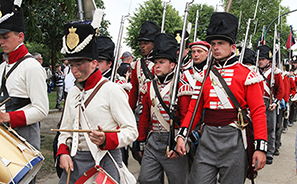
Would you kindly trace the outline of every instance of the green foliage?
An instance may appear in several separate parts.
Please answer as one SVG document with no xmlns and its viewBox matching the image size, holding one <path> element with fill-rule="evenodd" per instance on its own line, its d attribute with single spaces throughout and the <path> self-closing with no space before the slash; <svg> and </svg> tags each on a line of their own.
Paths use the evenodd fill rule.
<svg viewBox="0 0 297 184">
<path fill-rule="evenodd" d="M 132 16 L 131 15 L 128 19 L 130 25 L 127 28 L 127 36 L 125 39 L 126 44 L 131 47 L 134 55 L 140 57 L 141 55 L 139 47 L 139 44 L 137 40 L 140 30 L 142 23 L 149 20 L 156 22 L 159 26 L 161 32 L 161 28 L 163 13 L 163 4 L 161 0 L 147 0 L 137 8 L 136 9 Z M 173 5 L 167 5 L 166 12 L 165 23 L 164 28 L 166 33 L 173 34 L 175 30 L 183 28 L 182 27 L 182 20 L 178 13 L 172 6 Z"/>
<path fill-rule="evenodd" d="M 44 66 L 48 66 L 50 64 L 54 67 L 59 58 L 63 58 L 63 56 L 60 52 L 62 45 L 62 39 L 64 31 L 63 28 L 65 24 L 74 20 L 77 20 L 76 16 L 78 9 L 76 0 L 35 0 L 28 0 L 24 1 L 22 6 L 24 10 L 25 25 L 26 31 L 26 45 L 31 45 L 30 52 L 40 52 L 45 60 Z M 109 35 L 107 29 L 109 24 L 109 21 L 103 19 L 101 24 L 101 28 L 99 31 L 101 35 Z M 97 4 L 101 9 L 105 9 L 103 0 L 95 0 Z"/>
<path fill-rule="evenodd" d="M 196 16 L 197 10 L 200 10 L 199 13 L 197 31 L 197 38 L 201 40 L 205 40 L 206 36 L 206 30 L 209 24 L 210 18 L 211 16 L 214 12 L 214 8 L 213 6 L 209 6 L 205 4 L 204 3 L 201 10 L 201 4 L 194 4 L 189 7 L 189 11 L 188 22 L 190 22 L 192 23 L 192 27 L 190 35 L 190 42 L 193 42 L 194 37 L 195 27 Z"/>
<path fill-rule="evenodd" d="M 249 35 L 250 35 L 253 35 L 252 40 L 253 47 L 255 50 L 257 46 L 257 42 L 261 36 L 263 31 L 263 27 L 267 27 L 271 24 L 273 20 L 279 16 L 279 6 L 282 0 L 270 0 L 262 1 L 260 0 L 259 3 L 255 20 L 251 22 L 249 31 Z M 244 1 L 240 0 L 233 0 L 230 10 L 230 13 L 234 14 L 239 18 L 241 13 L 241 18 L 240 25 L 237 37 L 237 42 L 243 42 L 244 40 L 247 27 L 248 19 L 253 18 L 256 6 L 257 0 Z M 281 33 L 281 47 L 285 46 L 290 28 L 287 24 L 286 16 L 281 16 L 281 23 L 278 27 L 276 32 Z M 273 43 L 275 24 L 279 22 L 276 20 L 270 27 L 266 35 L 266 44 L 271 47 L 273 47 Z M 280 6 L 280 14 L 282 14 L 289 11 L 289 7 Z M 223 0 L 225 8 L 229 0 Z M 287 51 L 283 48 L 282 53 L 284 53 Z M 249 37 L 248 35 L 248 41 Z M 256 31 L 255 29 L 256 26 Z"/>
</svg>

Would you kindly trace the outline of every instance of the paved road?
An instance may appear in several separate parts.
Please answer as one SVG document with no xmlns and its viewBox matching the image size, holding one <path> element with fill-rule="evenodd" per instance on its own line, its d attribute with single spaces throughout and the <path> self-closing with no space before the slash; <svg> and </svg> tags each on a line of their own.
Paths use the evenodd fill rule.
<svg viewBox="0 0 297 184">
<path fill-rule="evenodd" d="M 290 127 L 287 133 L 282 135 L 282 146 L 280 150 L 280 156 L 274 157 L 274 161 L 272 165 L 266 165 L 265 168 L 260 171 L 256 180 L 256 184 L 296 184 L 297 182 L 296 169 L 296 165 L 294 157 L 295 141 L 297 127 L 297 123 L 292 127 Z M 61 113 L 51 113 L 47 119 L 43 121 L 41 126 L 42 128 L 42 133 L 50 133 L 50 128 L 56 128 L 56 125 L 60 118 Z M 44 177 L 36 182 L 38 184 L 53 184 L 58 183 L 58 178 L 55 174 Z M 136 178 L 138 177 L 139 169 L 139 165 L 130 155 L 129 162 L 129 170 L 133 173 Z M 248 179 L 245 184 L 251 183 Z"/>
</svg>

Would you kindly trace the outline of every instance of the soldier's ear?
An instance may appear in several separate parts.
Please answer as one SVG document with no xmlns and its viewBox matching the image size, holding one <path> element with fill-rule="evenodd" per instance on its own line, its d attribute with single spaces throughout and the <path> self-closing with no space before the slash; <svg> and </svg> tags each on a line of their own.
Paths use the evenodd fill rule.
<svg viewBox="0 0 297 184">
<path fill-rule="evenodd" d="M 92 65 L 92 69 L 96 68 L 98 63 L 98 61 L 97 60 L 93 60 L 91 61 Z"/>
</svg>

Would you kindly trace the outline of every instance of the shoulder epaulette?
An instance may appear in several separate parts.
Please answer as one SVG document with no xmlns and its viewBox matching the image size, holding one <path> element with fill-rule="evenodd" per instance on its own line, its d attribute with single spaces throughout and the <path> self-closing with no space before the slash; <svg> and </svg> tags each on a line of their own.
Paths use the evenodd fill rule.
<svg viewBox="0 0 297 184">
<path fill-rule="evenodd" d="M 277 68 L 275 68 L 274 73 L 274 74 L 278 74 L 281 73 L 281 70 Z"/>
<path fill-rule="evenodd" d="M 289 72 L 287 71 L 285 71 L 281 74 L 284 76 L 288 76 L 289 78 Z"/>
<path fill-rule="evenodd" d="M 190 95 L 190 97 L 193 93 L 192 90 L 193 92 L 192 88 L 188 83 L 184 82 L 185 83 L 181 83 L 183 84 L 179 87 L 177 97 L 183 96 L 186 95 Z"/>
<path fill-rule="evenodd" d="M 258 75 L 255 71 L 251 71 L 247 76 L 245 83 L 246 86 L 249 85 L 253 84 L 258 83 L 264 80 L 262 76 Z"/>
</svg>

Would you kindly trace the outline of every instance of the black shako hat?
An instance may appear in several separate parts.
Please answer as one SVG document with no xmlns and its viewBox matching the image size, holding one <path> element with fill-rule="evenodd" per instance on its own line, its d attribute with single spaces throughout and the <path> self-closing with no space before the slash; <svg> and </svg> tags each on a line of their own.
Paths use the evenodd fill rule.
<svg viewBox="0 0 297 184">
<path fill-rule="evenodd" d="M 153 42 L 156 35 L 159 33 L 160 29 L 159 27 L 155 22 L 151 21 L 146 21 L 142 24 L 140 32 L 138 39 L 138 41 L 151 41 Z"/>
<path fill-rule="evenodd" d="M 256 65 L 256 52 L 248 48 L 246 48 L 244 53 L 243 62 L 241 63 L 245 64 L 249 63 L 253 65 Z"/>
<path fill-rule="evenodd" d="M 176 40 L 171 34 L 161 33 L 160 33 L 155 37 L 154 42 L 153 59 L 161 58 L 165 58 L 171 60 L 169 61 L 177 63 L 176 62 L 177 53 L 176 55 L 177 45 L 178 45 Z"/>
<path fill-rule="evenodd" d="M 66 54 L 65 58 L 61 59 L 62 60 L 86 59 L 89 60 L 97 60 L 98 55 L 97 48 L 97 42 L 96 38 L 95 29 L 89 24 L 73 23 L 69 23 L 65 25 L 64 26 L 64 34 L 61 52 L 62 54 Z"/>
<path fill-rule="evenodd" d="M 209 44 L 212 40 L 218 39 L 219 40 L 225 40 L 231 43 L 232 44 L 234 44 L 236 40 L 238 28 L 238 18 L 234 15 L 229 13 L 223 12 L 217 12 L 213 14 L 212 14 L 209 25 L 207 29 L 207 33 L 206 40 Z"/>
<path fill-rule="evenodd" d="M 106 36 L 100 36 L 98 37 L 97 38 L 97 43 L 98 55 L 98 59 L 104 59 L 113 62 L 114 52 L 115 45 L 113 41 L 112 41 L 110 37 Z"/>
<path fill-rule="evenodd" d="M 25 32 L 24 21 L 23 15 L 23 11 L 21 7 L 18 7 L 21 5 L 15 5 L 12 0 L 1 0 L 0 3 L 0 34 L 2 34 L 6 33 L 10 31 L 23 32 Z"/>
<path fill-rule="evenodd" d="M 272 51 L 270 47 L 266 45 L 262 45 L 257 48 L 260 50 L 259 54 L 259 58 L 265 58 L 269 60 L 273 59 L 272 58 Z"/>
<path fill-rule="evenodd" d="M 182 30 L 176 30 L 174 33 L 174 37 L 177 41 L 178 45 L 178 50 L 180 47 L 182 36 Z M 185 32 L 185 41 L 186 41 L 185 45 L 185 49 L 189 48 L 189 34 L 186 30 Z"/>
</svg>

